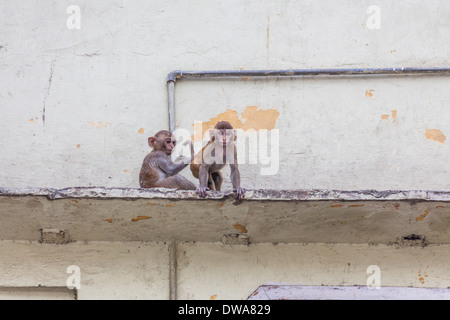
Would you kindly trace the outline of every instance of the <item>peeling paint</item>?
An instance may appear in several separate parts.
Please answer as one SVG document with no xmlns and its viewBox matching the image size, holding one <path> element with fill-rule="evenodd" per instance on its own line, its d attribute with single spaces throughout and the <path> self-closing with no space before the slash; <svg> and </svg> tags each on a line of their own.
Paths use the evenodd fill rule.
<svg viewBox="0 0 450 320">
<path fill-rule="evenodd" d="M 366 89 L 365 96 L 368 97 L 373 97 L 373 94 L 375 90 L 371 89 L 367 90 Z"/>
<path fill-rule="evenodd" d="M 385 114 L 384 113 L 381 117 L 381 119 L 385 120 L 388 119 L 389 119 L 389 115 Z"/>
<path fill-rule="evenodd" d="M 217 297 L 217 295 L 212 295 L 209 300 L 215 300 Z"/>
<path fill-rule="evenodd" d="M 135 222 L 137 221 L 150 219 L 153 217 L 145 216 L 138 216 L 136 217 L 131 219 L 131 221 Z"/>
<path fill-rule="evenodd" d="M 328 207 L 333 208 L 340 208 L 344 206 L 341 204 L 334 204 L 336 205 L 331 205 Z"/>
<path fill-rule="evenodd" d="M 141 128 L 138 130 L 138 134 L 144 134 L 144 130 L 145 129 Z"/>
<path fill-rule="evenodd" d="M 172 207 L 176 206 L 176 203 L 172 203 L 170 204 L 166 204 L 166 207 Z"/>
<path fill-rule="evenodd" d="M 438 142 L 442 144 L 446 141 L 446 137 L 440 130 L 436 129 L 427 129 L 425 135 L 426 138 L 430 140 L 432 140 Z"/>
<path fill-rule="evenodd" d="M 425 271 L 424 273 L 422 270 L 422 268 L 420 268 L 418 274 L 418 279 L 423 285 L 425 282 L 425 278 L 429 277 L 428 276 Z"/>
<path fill-rule="evenodd" d="M 430 212 L 428 210 L 424 210 L 425 213 L 416 218 L 416 221 L 423 221 L 423 220 Z"/>
<path fill-rule="evenodd" d="M 91 127 L 91 128 L 95 128 L 95 127 L 99 128 L 106 127 L 110 125 L 111 125 L 111 123 L 107 121 L 106 123 L 105 121 L 105 123 L 101 121 L 96 123 L 97 122 L 91 121 L 89 123 Z"/>
<path fill-rule="evenodd" d="M 240 224 L 237 224 L 233 225 L 234 228 L 239 231 L 243 233 L 247 233 L 248 231 L 245 226 L 244 226 Z"/>
<path fill-rule="evenodd" d="M 114 222 L 113 221 L 113 219 L 111 218 L 103 220 L 110 223 Z"/>
<path fill-rule="evenodd" d="M 395 109 L 391 111 L 392 116 L 392 120 L 395 120 L 397 116 L 397 109 L 396 111 Z"/>
<path fill-rule="evenodd" d="M 358 205 L 350 205 L 347 207 L 354 207 L 352 208 L 357 207 L 364 207 L 364 205 L 362 204 Z"/>
<path fill-rule="evenodd" d="M 213 128 L 220 121 L 229 121 L 235 129 L 240 129 L 247 130 L 252 129 L 257 131 L 262 129 L 269 130 L 275 129 L 276 123 L 280 114 L 279 111 L 274 108 L 268 109 L 262 109 L 257 106 L 248 106 L 239 117 L 237 111 L 230 109 L 212 118 L 208 121 L 202 122 L 201 126 L 194 126 L 194 136 L 192 137 L 193 141 L 195 137 L 203 137 L 203 133 Z M 201 129 L 201 133 L 197 131 Z"/>
</svg>

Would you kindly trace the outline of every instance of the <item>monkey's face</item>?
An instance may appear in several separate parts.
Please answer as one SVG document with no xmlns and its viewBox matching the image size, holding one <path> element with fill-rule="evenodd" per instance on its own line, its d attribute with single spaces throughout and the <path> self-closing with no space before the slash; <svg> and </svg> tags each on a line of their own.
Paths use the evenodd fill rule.
<svg viewBox="0 0 450 320">
<path fill-rule="evenodd" d="M 171 137 L 165 137 L 162 143 L 162 148 L 164 152 L 168 155 L 171 155 L 174 149 L 176 144 L 176 140 Z"/>
<path fill-rule="evenodd" d="M 223 145 L 221 146 L 226 146 L 233 142 L 235 139 L 235 133 L 234 129 L 214 129 L 214 135 L 216 143 Z"/>
</svg>

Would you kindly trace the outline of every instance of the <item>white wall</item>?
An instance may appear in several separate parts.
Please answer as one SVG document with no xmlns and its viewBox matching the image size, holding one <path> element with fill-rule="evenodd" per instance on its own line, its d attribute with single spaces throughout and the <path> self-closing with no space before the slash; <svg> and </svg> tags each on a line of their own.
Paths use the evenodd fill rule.
<svg viewBox="0 0 450 320">
<path fill-rule="evenodd" d="M 59 1 L 5 0 L 0 3 L 0 151 L 0 185 L 7 187 L 62 187 L 77 186 L 138 187 L 138 174 L 142 160 L 148 151 L 147 137 L 168 126 L 166 76 L 173 69 L 194 70 L 375 67 L 449 67 L 450 4 L 447 0 L 359 1 L 276 1 L 272 0 L 252 1 L 181 0 L 165 1 Z M 282 135 L 279 173 L 274 176 L 260 176 L 258 166 L 244 166 L 242 172 L 243 185 L 248 188 L 422 189 L 449 190 L 448 177 L 449 142 L 440 143 L 425 137 L 426 129 L 437 129 L 447 136 L 450 117 L 448 106 L 450 81 L 448 77 L 357 79 L 212 82 L 177 82 L 177 126 L 191 130 L 195 120 L 207 121 L 230 109 L 241 113 L 249 106 L 278 110 L 276 126 Z M 81 8 L 81 30 L 70 30 L 66 27 L 67 7 L 74 4 Z M 367 7 L 377 4 L 381 11 L 381 30 L 367 29 Z M 392 119 L 392 109 L 397 111 L 396 119 Z"/>
<path fill-rule="evenodd" d="M 448 274 L 449 256 L 449 245 L 432 245 L 424 248 L 406 247 L 400 248 L 384 245 L 320 244 L 262 244 L 246 246 L 227 246 L 216 243 L 178 243 L 178 299 L 247 299 L 259 286 L 267 284 L 286 284 L 307 286 L 311 285 L 366 286 L 368 277 L 373 274 L 366 271 L 370 265 L 380 266 L 380 283 L 382 287 L 448 288 L 450 284 Z M 80 242 L 63 245 L 49 245 L 26 241 L 0 241 L 0 287 L 65 287 L 68 278 L 71 274 L 66 273 L 68 265 L 80 266 L 80 283 L 78 299 L 169 299 L 169 268 L 168 245 L 164 243 L 148 242 Z"/>
</svg>

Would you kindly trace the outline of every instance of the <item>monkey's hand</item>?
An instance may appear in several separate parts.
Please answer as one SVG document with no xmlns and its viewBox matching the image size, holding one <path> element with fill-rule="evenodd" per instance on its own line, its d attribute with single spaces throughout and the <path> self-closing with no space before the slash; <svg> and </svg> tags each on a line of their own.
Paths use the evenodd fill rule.
<svg viewBox="0 0 450 320">
<path fill-rule="evenodd" d="M 233 189 L 234 193 L 234 198 L 238 200 L 245 198 L 245 189 L 240 187 L 236 187 L 238 188 Z"/>
<path fill-rule="evenodd" d="M 182 145 L 183 146 L 187 146 L 188 144 L 190 148 L 191 158 L 190 160 L 192 161 L 194 158 L 195 154 L 193 141 L 189 139 L 190 140 L 185 141 Z"/>
<path fill-rule="evenodd" d="M 189 157 L 184 156 L 180 156 L 178 157 L 174 160 L 172 161 L 176 164 L 182 164 L 187 165 L 191 163 L 192 159 Z"/>
<path fill-rule="evenodd" d="M 205 198 L 207 194 L 205 193 L 208 191 L 209 191 L 211 190 L 207 187 L 203 187 L 199 186 L 196 191 L 196 192 L 200 197 Z"/>
</svg>

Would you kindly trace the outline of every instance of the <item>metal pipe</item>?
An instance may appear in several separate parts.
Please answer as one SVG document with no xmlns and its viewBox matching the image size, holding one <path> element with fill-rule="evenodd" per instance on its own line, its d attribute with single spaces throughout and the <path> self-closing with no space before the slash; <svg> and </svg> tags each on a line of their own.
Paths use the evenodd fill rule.
<svg viewBox="0 0 450 320">
<path fill-rule="evenodd" d="M 247 79 L 265 77 L 279 78 L 284 77 L 292 78 L 296 77 L 345 76 L 361 76 L 365 77 L 372 76 L 398 76 L 439 75 L 445 75 L 450 74 L 450 68 L 349 68 L 345 69 L 299 69 L 277 70 L 235 70 L 213 71 L 186 71 L 176 70 L 169 73 L 167 78 L 169 101 L 169 131 L 175 131 L 175 82 L 178 80 L 192 78 L 192 79 L 233 78 L 246 77 Z"/>
<path fill-rule="evenodd" d="M 175 81 L 169 81 L 168 84 L 168 102 L 169 122 L 169 129 L 172 133 L 173 132 L 175 128 Z"/>
</svg>

